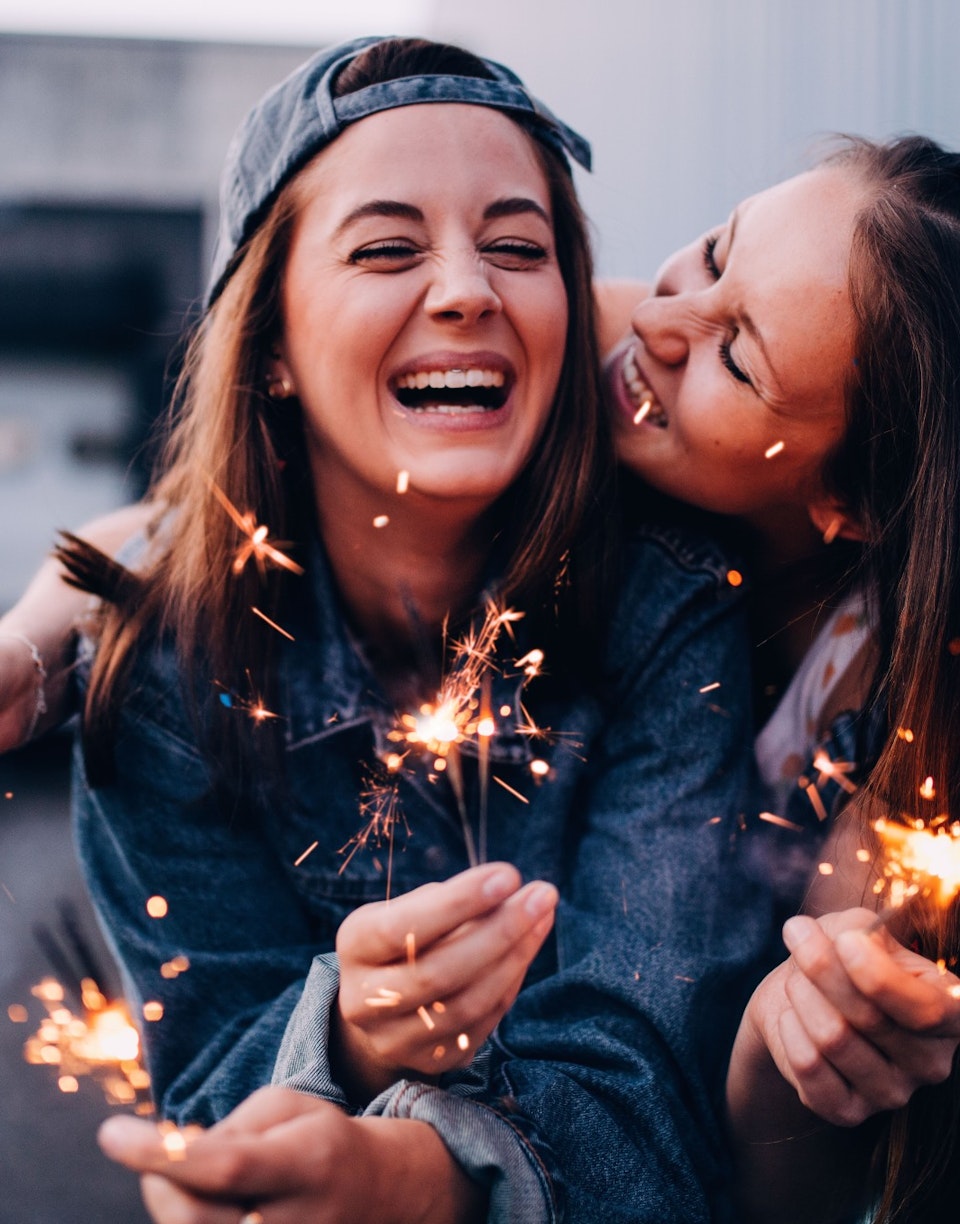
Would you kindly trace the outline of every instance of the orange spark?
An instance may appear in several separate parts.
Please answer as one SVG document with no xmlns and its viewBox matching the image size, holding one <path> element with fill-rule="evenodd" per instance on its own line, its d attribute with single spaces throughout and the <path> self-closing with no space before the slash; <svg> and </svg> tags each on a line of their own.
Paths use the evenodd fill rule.
<svg viewBox="0 0 960 1224">
<path fill-rule="evenodd" d="M 165 898 L 160 895 L 150 896 L 146 903 L 146 909 L 148 914 L 152 917 L 158 919 L 165 917 L 168 912 L 168 904 Z"/>
<path fill-rule="evenodd" d="M 255 606 L 251 606 L 251 611 L 277 632 L 286 638 L 291 641 L 295 640 L 294 636 L 284 629 Z"/>
<path fill-rule="evenodd" d="M 294 866 L 300 866 L 305 860 L 317 847 L 319 843 L 315 840 L 309 847 L 302 852 L 294 862 Z"/>
<path fill-rule="evenodd" d="M 304 574 L 303 568 L 274 545 L 268 542 L 268 528 L 264 525 L 258 525 L 252 512 L 241 513 L 214 481 L 207 478 L 209 488 L 239 530 L 247 538 L 239 548 L 231 567 L 233 574 L 240 574 L 252 557 L 262 573 L 267 562 L 298 574 Z"/>
<path fill-rule="evenodd" d="M 771 812 L 759 812 L 759 819 L 765 822 L 796 831 L 803 832 L 803 826 Z"/>
<path fill-rule="evenodd" d="M 781 439 L 767 448 L 764 453 L 765 459 L 769 459 L 784 451 L 785 444 Z"/>
</svg>

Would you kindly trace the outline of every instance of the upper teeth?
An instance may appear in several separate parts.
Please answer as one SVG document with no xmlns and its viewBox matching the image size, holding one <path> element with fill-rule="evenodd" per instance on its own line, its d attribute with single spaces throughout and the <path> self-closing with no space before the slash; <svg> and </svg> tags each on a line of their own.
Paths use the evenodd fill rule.
<svg viewBox="0 0 960 1224">
<path fill-rule="evenodd" d="M 663 418 L 663 412 L 653 392 L 640 375 L 635 358 L 635 348 L 630 348 L 625 356 L 622 369 L 624 382 L 630 396 L 637 410 L 634 416 L 634 423 L 638 424 L 646 417 Z"/>
<path fill-rule="evenodd" d="M 397 384 L 400 388 L 421 390 L 429 388 L 500 387 L 504 385 L 505 379 L 503 371 L 477 368 L 454 368 L 447 370 L 418 371 L 400 376 Z"/>
</svg>

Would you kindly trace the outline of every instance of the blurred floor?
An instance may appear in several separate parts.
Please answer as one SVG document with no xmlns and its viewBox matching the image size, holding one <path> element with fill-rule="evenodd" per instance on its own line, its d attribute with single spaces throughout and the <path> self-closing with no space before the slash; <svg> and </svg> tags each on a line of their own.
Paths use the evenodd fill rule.
<svg viewBox="0 0 960 1224">
<path fill-rule="evenodd" d="M 89 1077 L 81 1078 L 77 1094 L 61 1094 L 54 1069 L 26 1064 L 22 1047 L 43 1016 L 42 1006 L 30 994 L 31 987 L 52 971 L 34 935 L 34 924 L 56 927 L 58 901 L 72 902 L 99 961 L 108 962 L 74 859 L 68 811 L 69 736 L 60 733 L 21 753 L 0 758 L 0 1224 L 146 1224 L 136 1177 L 105 1160 L 94 1138 L 99 1122 L 117 1109 L 107 1105 L 99 1086 Z M 14 1023 L 7 1009 L 17 1004 L 28 1007 L 29 1023 Z"/>
</svg>

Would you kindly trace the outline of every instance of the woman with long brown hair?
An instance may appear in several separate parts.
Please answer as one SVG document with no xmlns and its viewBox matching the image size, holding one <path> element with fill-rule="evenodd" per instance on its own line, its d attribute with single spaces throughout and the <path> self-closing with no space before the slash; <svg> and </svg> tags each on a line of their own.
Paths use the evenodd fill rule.
<svg viewBox="0 0 960 1224">
<path fill-rule="evenodd" d="M 740 204 L 728 222 L 668 260 L 609 367 L 621 459 L 656 489 L 732 519 L 752 559 L 757 706 L 770 713 L 758 737 L 758 759 L 771 791 L 763 872 L 791 889 L 818 862 L 802 915 L 784 930 L 791 958 L 765 981 L 751 1001 L 734 1052 L 727 1089 L 750 1220 L 827 1222 L 869 1210 L 881 1221 L 947 1221 L 955 1216 L 957 1083 L 950 1075 L 960 1033 L 959 916 L 949 888 L 938 903 L 935 877 L 912 878 L 880 840 L 876 819 L 927 837 L 958 831 L 960 692 L 960 157 L 919 136 L 879 143 L 847 139 L 814 169 Z M 878 927 L 875 910 L 891 899 L 890 871 L 923 895 L 886 919 L 900 942 Z"/>
<path fill-rule="evenodd" d="M 76 803 L 78 841 L 94 899 L 124 970 L 130 1003 L 148 1016 L 143 1038 L 159 1111 L 173 1123 L 215 1124 L 276 1074 L 318 1096 L 310 1175 L 326 1218 L 465 1220 L 707 1219 L 727 1200 L 727 1168 L 716 1121 L 720 1069 L 743 978 L 765 930 L 763 899 L 742 888 L 729 850 L 750 767 L 741 604 L 722 554 L 702 536 L 655 524 L 617 547 L 607 421 L 601 404 L 588 246 L 565 155 L 587 161 L 587 148 L 499 65 L 417 40 L 363 40 L 318 54 L 255 107 L 230 152 L 209 302 L 186 362 L 173 432 L 147 530 L 113 561 L 77 540 L 61 552 L 77 582 L 104 599 L 103 617 L 83 646 L 84 724 Z M 171 1183 L 145 1183 L 156 1213 L 270 1220 L 272 1206 L 237 1180 L 226 1208 L 177 1200 Z M 706 994 L 723 994 L 728 1010 L 702 1027 Z"/>
</svg>

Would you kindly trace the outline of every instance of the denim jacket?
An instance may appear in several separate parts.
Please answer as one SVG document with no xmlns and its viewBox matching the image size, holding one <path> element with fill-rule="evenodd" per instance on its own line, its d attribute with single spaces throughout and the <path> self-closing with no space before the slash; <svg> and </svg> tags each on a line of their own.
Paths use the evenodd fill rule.
<svg viewBox="0 0 960 1224">
<path fill-rule="evenodd" d="M 513 861 L 525 877 L 553 880 L 562 893 L 555 928 L 510 1012 L 467 1071 L 448 1075 L 437 1085 L 400 1082 L 370 1105 L 370 1111 L 429 1120 L 464 1167 L 491 1188 L 491 1221 L 695 1221 L 731 1218 L 718 1107 L 725 1056 L 769 921 L 764 897 L 737 870 L 735 834 L 752 778 L 748 653 L 739 596 L 726 581 L 726 564 L 710 543 L 664 527 L 637 536 L 611 626 L 605 673 L 595 691 L 538 706 L 535 680 L 522 693 L 524 705 L 551 735 L 539 743 L 502 718 L 492 748 L 485 824 L 486 857 Z M 333 938 L 354 906 L 385 897 L 387 863 L 394 895 L 467 867 L 461 820 L 450 785 L 426 763 L 402 769 L 396 778 L 402 813 L 391 845 L 357 840 L 370 820 L 371 771 L 395 723 L 346 628 L 324 564 L 310 569 L 313 603 L 280 660 L 287 777 L 282 787 L 266 778 L 249 813 L 225 812 L 215 799 L 211 771 L 187 716 L 172 645 L 158 641 L 141 651 L 122 714 L 111 784 L 91 790 L 78 753 L 75 807 L 79 848 L 96 906 L 124 971 L 131 1003 L 161 1002 L 163 1018 L 143 1025 L 148 1066 L 161 1113 L 179 1122 L 212 1123 L 270 1079 L 346 1102 L 326 1063 L 326 1033 L 338 982 Z M 492 708 L 520 710 L 517 668 L 493 679 Z M 465 769 L 468 817 L 477 824 L 476 770 Z M 145 901 L 156 894 L 168 901 L 164 918 L 150 918 Z M 534 755 L 547 761 L 550 773 L 540 780 L 528 768 Z"/>
</svg>

